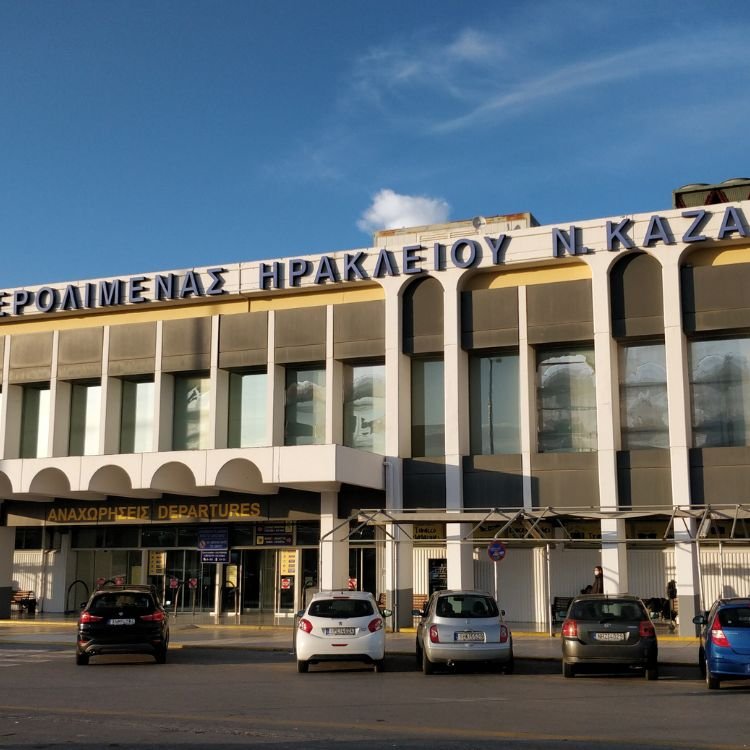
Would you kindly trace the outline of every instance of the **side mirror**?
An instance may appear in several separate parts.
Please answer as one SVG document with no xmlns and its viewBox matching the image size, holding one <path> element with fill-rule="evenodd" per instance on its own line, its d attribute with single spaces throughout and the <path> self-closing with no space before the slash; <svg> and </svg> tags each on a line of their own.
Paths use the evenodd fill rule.
<svg viewBox="0 0 750 750">
<path fill-rule="evenodd" d="M 384 609 L 380 609 L 380 612 L 383 617 L 390 617 L 392 614 L 392 610 L 385 608 Z"/>
<path fill-rule="evenodd" d="M 692 620 L 693 624 L 700 625 L 706 625 L 707 621 L 706 617 L 703 615 L 696 615 Z"/>
<path fill-rule="evenodd" d="M 299 619 L 300 618 L 304 615 L 305 611 L 304 609 L 300 610 L 296 613 L 296 615 Z"/>
<path fill-rule="evenodd" d="M 80 609 L 82 610 L 86 608 L 87 602 L 81 602 L 80 605 Z"/>
<path fill-rule="evenodd" d="M 413 617 L 420 617 L 424 616 L 422 610 L 416 608 L 412 610 L 412 613 Z"/>
</svg>

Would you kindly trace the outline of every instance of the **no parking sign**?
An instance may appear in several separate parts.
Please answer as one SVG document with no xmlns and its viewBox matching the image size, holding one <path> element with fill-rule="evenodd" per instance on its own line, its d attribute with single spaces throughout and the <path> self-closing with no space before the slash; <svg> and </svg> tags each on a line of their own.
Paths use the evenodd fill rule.
<svg viewBox="0 0 750 750">
<path fill-rule="evenodd" d="M 503 560 L 506 554 L 506 547 L 500 540 L 493 540 L 488 546 L 487 551 L 489 556 L 493 561 L 498 562 Z"/>
</svg>

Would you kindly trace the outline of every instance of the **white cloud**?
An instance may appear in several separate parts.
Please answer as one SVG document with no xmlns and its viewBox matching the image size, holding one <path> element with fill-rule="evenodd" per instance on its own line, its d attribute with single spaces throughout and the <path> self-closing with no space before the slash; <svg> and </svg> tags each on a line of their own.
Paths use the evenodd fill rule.
<svg viewBox="0 0 750 750">
<path fill-rule="evenodd" d="M 400 194 L 390 189 L 381 189 L 373 198 L 372 204 L 365 211 L 357 223 L 358 228 L 365 232 L 370 233 L 377 230 L 417 226 L 436 223 L 447 222 L 450 208 L 448 203 L 441 199 L 422 196 L 413 196 Z"/>
</svg>

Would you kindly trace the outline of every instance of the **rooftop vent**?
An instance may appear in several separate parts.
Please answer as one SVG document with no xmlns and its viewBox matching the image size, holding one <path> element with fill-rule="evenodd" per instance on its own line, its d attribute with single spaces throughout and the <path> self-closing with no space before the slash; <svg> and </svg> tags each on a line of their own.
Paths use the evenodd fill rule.
<svg viewBox="0 0 750 750">
<path fill-rule="evenodd" d="M 750 178 L 733 178 L 717 184 L 697 183 L 685 185 L 673 191 L 673 208 L 686 208 L 746 200 L 750 199 Z"/>
</svg>

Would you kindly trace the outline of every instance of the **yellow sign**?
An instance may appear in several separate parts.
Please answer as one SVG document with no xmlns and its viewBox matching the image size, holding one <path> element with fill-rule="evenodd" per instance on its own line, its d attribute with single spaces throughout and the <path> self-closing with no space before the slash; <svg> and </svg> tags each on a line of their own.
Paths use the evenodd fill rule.
<svg viewBox="0 0 750 750">
<path fill-rule="evenodd" d="M 165 574 L 166 562 L 166 552 L 153 551 L 149 551 L 149 566 L 148 568 L 150 576 L 161 576 Z"/>
<path fill-rule="evenodd" d="M 153 502 L 155 503 L 111 504 L 56 504 L 47 511 L 46 522 L 52 524 L 98 523 L 169 522 L 203 522 L 215 520 L 231 521 L 258 518 L 261 513 L 260 502 L 195 502 L 173 503 Z"/>
<path fill-rule="evenodd" d="M 296 575 L 297 559 L 297 554 L 295 550 L 280 550 L 280 576 L 292 576 Z"/>
<path fill-rule="evenodd" d="M 413 540 L 445 540 L 445 528 L 444 524 L 414 524 L 413 529 Z"/>
</svg>

